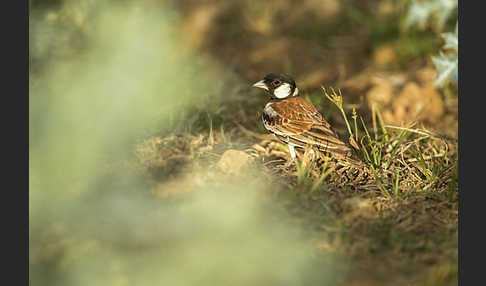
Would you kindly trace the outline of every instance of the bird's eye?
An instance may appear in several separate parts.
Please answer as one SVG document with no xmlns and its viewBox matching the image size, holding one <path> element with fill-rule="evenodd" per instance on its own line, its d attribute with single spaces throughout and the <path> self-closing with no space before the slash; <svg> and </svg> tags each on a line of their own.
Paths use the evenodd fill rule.
<svg viewBox="0 0 486 286">
<path fill-rule="evenodd" d="M 282 83 L 278 80 L 275 80 L 271 83 L 275 86 L 277 86 L 281 84 Z"/>
</svg>

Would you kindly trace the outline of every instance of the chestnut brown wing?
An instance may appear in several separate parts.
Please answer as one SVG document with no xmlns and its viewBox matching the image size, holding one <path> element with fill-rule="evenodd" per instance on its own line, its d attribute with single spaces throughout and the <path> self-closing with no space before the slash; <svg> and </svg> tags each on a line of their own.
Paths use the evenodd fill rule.
<svg viewBox="0 0 486 286">
<path fill-rule="evenodd" d="M 330 125 L 314 107 L 313 105 L 301 98 L 297 97 L 279 101 L 275 101 L 268 103 L 264 111 L 263 120 L 266 128 L 277 135 L 281 139 L 285 142 L 301 147 L 312 145 L 323 151 L 345 155 L 350 155 L 351 150 L 347 147 L 345 143 L 341 141 L 333 131 Z"/>
</svg>

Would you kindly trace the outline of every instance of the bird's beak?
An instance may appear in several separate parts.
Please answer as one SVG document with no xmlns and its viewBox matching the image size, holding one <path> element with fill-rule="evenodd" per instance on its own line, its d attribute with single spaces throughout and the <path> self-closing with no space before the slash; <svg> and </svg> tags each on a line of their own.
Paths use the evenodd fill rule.
<svg viewBox="0 0 486 286">
<path fill-rule="evenodd" d="M 256 87 L 264 89 L 268 91 L 268 88 L 264 82 L 264 80 L 260 80 L 262 81 L 259 81 L 254 84 L 253 83 L 253 87 Z"/>
</svg>

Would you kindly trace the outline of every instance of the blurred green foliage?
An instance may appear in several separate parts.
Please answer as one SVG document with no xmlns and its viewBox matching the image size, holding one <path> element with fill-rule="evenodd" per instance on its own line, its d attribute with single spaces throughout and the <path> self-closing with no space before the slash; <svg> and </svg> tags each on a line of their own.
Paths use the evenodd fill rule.
<svg viewBox="0 0 486 286">
<path fill-rule="evenodd" d="M 412 27 L 416 27 L 420 30 L 424 30 L 430 28 L 437 33 L 441 33 L 445 42 L 443 49 L 451 50 L 456 53 L 449 55 L 440 54 L 438 57 L 431 57 L 437 69 L 438 73 L 435 85 L 442 85 L 447 78 L 451 78 L 457 85 L 458 79 L 458 59 L 457 55 L 458 45 L 458 25 L 457 18 L 458 0 L 412 0 L 409 5 L 405 20 L 405 26 L 408 30 Z M 442 33 L 447 28 L 447 23 L 456 23 L 455 33 Z"/>
<path fill-rule="evenodd" d="M 234 116 L 244 113 L 241 101 L 223 106 L 225 99 L 234 97 L 241 86 L 248 87 L 232 71 L 245 68 L 230 69 L 224 54 L 216 50 L 217 62 L 202 49 L 194 49 L 184 41 L 181 26 L 182 14 L 176 8 L 185 1 L 165 5 L 152 1 L 30 0 L 30 18 L 29 147 L 29 219 L 30 277 L 32 285 L 207 285 L 221 284 L 242 285 L 334 285 L 336 261 L 333 257 L 316 256 L 308 239 L 274 203 L 257 198 L 265 189 L 277 191 L 278 187 L 269 184 L 260 175 L 252 173 L 239 180 L 222 180 L 218 183 L 197 185 L 198 194 L 163 200 L 155 198 L 150 192 L 152 180 L 134 164 L 134 144 L 150 135 L 165 135 L 180 132 L 205 131 L 223 122 L 218 113 L 224 108 L 231 109 Z M 355 2 L 345 1 L 339 19 L 321 17 L 319 21 L 304 21 L 294 27 L 283 29 L 282 34 L 310 40 L 320 39 L 331 47 L 334 38 L 338 52 L 342 48 L 334 36 L 342 32 L 350 33 L 357 26 L 366 25 L 371 44 L 364 48 L 369 52 L 384 43 L 393 42 L 403 63 L 414 57 L 431 55 L 440 39 L 431 38 L 434 31 L 417 29 L 412 26 L 401 31 L 404 7 L 409 1 L 396 1 L 399 8 L 380 20 L 360 6 L 372 1 Z M 317 105 L 326 104 L 318 94 L 310 92 L 310 97 Z M 296 68 L 277 55 L 278 63 L 285 61 L 289 71 Z M 226 24 L 232 24 L 232 15 L 219 19 Z M 211 44 L 218 46 L 223 43 L 208 37 Z M 260 2 L 255 13 L 263 12 L 258 8 L 271 4 Z M 408 21 L 412 24 L 425 17 L 420 16 Z M 327 67 L 335 73 L 335 67 L 329 63 Z M 264 62 L 265 70 L 273 66 Z M 235 31 L 222 29 L 230 35 Z M 306 63 L 296 62 L 307 69 Z M 355 65 L 356 58 L 348 58 Z M 337 112 L 333 108 L 326 115 Z M 259 36 L 256 41 L 270 36 Z"/>
<path fill-rule="evenodd" d="M 30 187 L 29 216 L 30 277 L 31 285 L 268 285 L 286 285 L 307 284 L 313 280 L 326 281 L 329 275 L 329 263 L 312 257 L 309 246 L 291 226 L 274 219 L 285 214 L 263 204 L 253 196 L 267 186 L 256 177 L 238 182 L 233 181 L 199 186 L 205 195 L 187 196 L 183 204 L 158 200 L 150 193 L 147 177 L 130 162 L 133 157 L 133 143 L 147 134 L 175 132 L 186 128 L 203 114 L 210 113 L 230 89 L 226 87 L 233 75 L 221 72 L 219 67 L 201 54 L 197 54 L 184 46 L 175 27 L 179 16 L 172 10 L 149 4 L 122 4 L 114 2 L 74 1 L 58 9 L 31 10 L 31 54 L 29 126 L 30 143 L 29 178 Z"/>
<path fill-rule="evenodd" d="M 430 27 L 439 32 L 442 31 L 448 20 L 451 19 L 454 14 L 457 14 L 458 0 L 411 0 L 405 20 L 405 25 L 407 28 L 416 27 L 423 30 Z"/>
<path fill-rule="evenodd" d="M 437 85 L 442 85 L 445 81 L 448 78 L 452 79 L 457 85 L 458 81 L 458 27 L 456 23 L 455 31 L 450 33 L 443 33 L 442 36 L 445 42 L 443 48 L 443 49 L 451 51 L 449 54 L 445 54 L 441 53 L 438 57 L 431 57 L 438 71 L 438 76 L 435 83 Z"/>
</svg>

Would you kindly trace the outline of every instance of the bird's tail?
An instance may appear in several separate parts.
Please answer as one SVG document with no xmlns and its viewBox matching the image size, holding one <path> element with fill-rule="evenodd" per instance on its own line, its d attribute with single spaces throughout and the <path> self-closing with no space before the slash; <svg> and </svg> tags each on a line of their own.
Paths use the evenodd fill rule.
<svg viewBox="0 0 486 286">
<path fill-rule="evenodd" d="M 363 168 L 367 166 L 364 162 L 355 155 L 349 147 L 347 148 L 349 149 L 340 149 L 339 151 L 328 149 L 328 150 L 320 148 L 319 149 L 322 153 L 327 154 L 328 154 L 336 159 L 342 163 L 348 164 L 354 166 L 354 167 Z"/>
<path fill-rule="evenodd" d="M 319 143 L 317 146 L 319 150 L 324 153 L 328 153 L 332 156 L 341 161 L 344 161 L 354 166 L 359 167 L 363 167 L 367 165 L 359 159 L 353 152 L 349 146 L 341 140 L 331 128 L 330 126 L 322 125 L 314 126 L 310 130 L 306 131 L 309 135 L 313 136 Z"/>
</svg>

